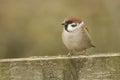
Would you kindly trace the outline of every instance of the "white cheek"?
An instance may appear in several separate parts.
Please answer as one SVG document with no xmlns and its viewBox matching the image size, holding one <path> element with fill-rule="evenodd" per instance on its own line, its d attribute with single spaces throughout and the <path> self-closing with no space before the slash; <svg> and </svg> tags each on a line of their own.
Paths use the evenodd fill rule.
<svg viewBox="0 0 120 80">
<path fill-rule="evenodd" d="M 73 31 L 77 29 L 82 29 L 84 26 L 84 22 L 79 23 L 81 24 L 77 24 L 77 26 L 73 27 L 71 26 L 75 24 L 76 23 L 70 24 L 69 23 L 67 30 L 69 31 Z"/>
<path fill-rule="evenodd" d="M 73 27 L 70 25 L 68 25 L 68 31 L 73 31 L 78 27 Z"/>
</svg>

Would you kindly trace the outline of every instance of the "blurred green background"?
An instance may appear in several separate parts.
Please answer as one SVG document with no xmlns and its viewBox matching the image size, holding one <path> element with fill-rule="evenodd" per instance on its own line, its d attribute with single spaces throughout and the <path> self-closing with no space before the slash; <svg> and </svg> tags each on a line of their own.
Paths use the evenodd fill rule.
<svg viewBox="0 0 120 80">
<path fill-rule="evenodd" d="M 118 0 L 67 0 L 0 0 L 0 58 L 4 58 L 25 57 L 33 56 L 62 55 L 66 55 L 68 51 L 66 47 L 63 44 L 61 38 L 61 33 L 64 27 L 60 25 L 64 18 L 68 16 L 73 16 L 80 17 L 86 24 L 88 28 L 92 38 L 93 42 L 96 46 L 96 48 L 94 49 L 90 49 L 90 53 L 93 54 L 93 53 L 97 54 L 102 53 L 106 53 L 119 52 L 120 50 L 120 1 Z"/>
</svg>

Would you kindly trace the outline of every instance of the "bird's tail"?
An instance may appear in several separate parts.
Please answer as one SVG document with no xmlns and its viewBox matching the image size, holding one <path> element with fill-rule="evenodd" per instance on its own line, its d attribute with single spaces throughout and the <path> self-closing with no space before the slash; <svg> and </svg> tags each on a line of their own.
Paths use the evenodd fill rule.
<svg viewBox="0 0 120 80">
<path fill-rule="evenodd" d="M 95 45 L 91 44 L 91 47 L 97 47 Z"/>
</svg>

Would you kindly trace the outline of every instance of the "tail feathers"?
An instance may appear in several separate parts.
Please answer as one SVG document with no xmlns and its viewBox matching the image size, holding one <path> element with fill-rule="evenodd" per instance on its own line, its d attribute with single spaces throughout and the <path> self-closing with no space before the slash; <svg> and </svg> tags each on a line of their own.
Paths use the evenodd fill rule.
<svg viewBox="0 0 120 80">
<path fill-rule="evenodd" d="M 91 44 L 91 47 L 97 47 L 95 45 Z"/>
</svg>

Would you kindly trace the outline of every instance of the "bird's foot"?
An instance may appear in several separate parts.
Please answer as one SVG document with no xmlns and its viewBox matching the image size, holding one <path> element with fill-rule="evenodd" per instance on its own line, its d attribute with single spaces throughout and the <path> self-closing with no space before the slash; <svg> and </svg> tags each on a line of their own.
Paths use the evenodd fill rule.
<svg viewBox="0 0 120 80">
<path fill-rule="evenodd" d="M 86 50 L 83 50 L 82 54 L 86 55 L 87 57 L 89 55 Z"/>
<path fill-rule="evenodd" d="M 71 50 L 67 55 L 67 57 L 71 57 L 73 54 Z"/>
</svg>

